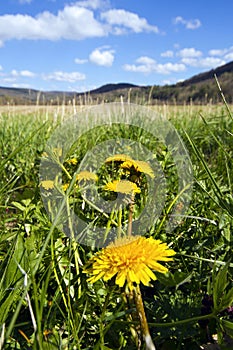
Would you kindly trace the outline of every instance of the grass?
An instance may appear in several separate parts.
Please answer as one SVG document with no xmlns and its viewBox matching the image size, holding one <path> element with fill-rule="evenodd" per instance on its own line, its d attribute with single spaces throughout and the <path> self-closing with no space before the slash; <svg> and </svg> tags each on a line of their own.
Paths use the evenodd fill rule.
<svg viewBox="0 0 233 350">
<path fill-rule="evenodd" d="M 88 188 L 85 193 L 69 189 L 70 197 L 62 195 L 57 209 L 49 208 L 50 198 L 46 199 L 48 215 L 41 197 L 39 175 L 44 149 L 51 135 L 60 130 L 58 126 L 72 115 L 73 110 L 65 107 L 53 110 L 36 108 L 33 112 L 5 109 L 0 114 L 1 157 L 0 164 L 0 349 L 138 349 L 131 329 L 137 329 L 138 321 L 134 319 L 135 307 L 127 302 L 125 289 L 114 285 L 114 279 L 108 282 L 99 281 L 92 285 L 87 283 L 83 268 L 96 249 L 95 245 L 100 227 L 108 237 L 108 228 L 117 227 L 118 210 L 103 215 L 95 200 L 94 189 Z M 162 208 L 144 234 L 166 242 L 177 253 L 173 261 L 167 265 L 170 271 L 167 275 L 157 274 L 157 279 L 148 287 L 142 286 L 141 291 L 152 338 L 158 349 L 200 349 L 200 345 L 212 340 L 212 335 L 218 334 L 218 342 L 224 349 L 226 335 L 233 336 L 232 312 L 233 300 L 232 282 L 233 274 L 232 250 L 233 244 L 232 234 L 233 222 L 232 115 L 226 105 L 210 106 L 164 106 L 153 107 L 153 111 L 161 113 L 175 126 L 189 153 L 193 170 L 193 190 L 189 207 L 183 216 L 174 216 L 175 228 L 171 231 L 167 231 L 167 221 L 173 209 L 180 199 L 177 172 L 174 162 L 172 150 L 155 137 L 137 127 L 130 128 L 113 124 L 111 128 L 102 126 L 84 133 L 82 128 L 74 137 L 71 149 L 60 159 L 56 152 L 51 157 L 49 167 L 61 163 L 65 166 L 59 175 L 63 183 L 70 182 L 83 159 L 98 171 L 100 194 L 106 182 L 119 175 L 114 168 L 108 169 L 103 165 L 104 154 L 97 145 L 115 137 L 130 140 L 125 144 L 107 144 L 111 152 L 120 153 L 128 150 L 145 160 L 156 156 L 155 168 L 158 204 Z M 84 228 L 76 227 L 80 235 L 85 234 L 92 248 L 73 239 L 78 234 L 68 225 L 70 209 L 88 221 Z M 135 216 L 142 211 L 148 197 L 148 190 L 144 181 L 144 192 L 135 199 Z M 127 224 L 128 217 L 125 208 L 120 215 L 122 223 Z M 134 145 L 135 140 L 149 150 L 148 154 L 141 148 Z M 77 165 L 65 161 L 73 158 L 77 159 Z M 88 159 L 87 151 L 97 146 Z M 69 236 L 64 234 L 64 226 L 68 227 Z M 80 132 L 80 140 L 75 140 Z M 64 193 L 58 189 L 57 195 Z"/>
</svg>

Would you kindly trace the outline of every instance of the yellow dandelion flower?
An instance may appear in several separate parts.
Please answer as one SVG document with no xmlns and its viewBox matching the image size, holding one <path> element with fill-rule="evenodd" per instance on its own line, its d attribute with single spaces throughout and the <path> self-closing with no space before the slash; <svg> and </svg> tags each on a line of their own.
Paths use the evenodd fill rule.
<svg viewBox="0 0 233 350">
<path fill-rule="evenodd" d="M 62 185 L 62 188 L 64 192 L 68 189 L 69 185 L 69 183 L 66 183 Z"/>
<path fill-rule="evenodd" d="M 98 176 L 95 174 L 89 171 L 83 170 L 85 171 L 82 171 L 76 175 L 76 179 L 79 183 L 83 181 L 92 181 L 90 180 L 96 181 L 98 180 Z"/>
<path fill-rule="evenodd" d="M 141 191 L 139 187 L 134 183 L 130 181 L 126 180 L 114 180 L 114 181 L 107 183 L 104 189 L 110 191 L 117 192 L 125 194 L 140 193 Z"/>
<path fill-rule="evenodd" d="M 106 163 L 113 162 L 124 162 L 128 160 L 129 160 L 133 159 L 129 156 L 124 154 L 115 154 L 115 155 L 108 157 L 105 161 Z"/>
<path fill-rule="evenodd" d="M 156 240 L 151 237 L 147 238 L 139 236 L 131 236 L 118 239 L 116 241 L 100 251 L 90 260 L 91 267 L 84 271 L 92 276 L 88 278 L 88 282 L 93 283 L 102 278 L 105 281 L 109 280 L 116 275 L 115 283 L 122 288 L 126 281 L 131 291 L 134 287 L 133 285 L 135 282 L 138 286 L 141 282 L 148 287 L 150 280 L 156 280 L 156 276 L 152 270 L 162 273 L 168 272 L 167 268 L 159 263 L 157 261 L 169 261 L 174 260 L 170 257 L 176 254 L 174 251 L 168 247 L 166 243 L 162 243 L 160 240 Z"/>
<path fill-rule="evenodd" d="M 41 186 L 47 190 L 54 188 L 54 181 L 50 180 L 44 180 L 42 181 L 41 182 Z"/>
<path fill-rule="evenodd" d="M 70 164 L 75 165 L 79 162 L 78 161 L 76 158 L 73 158 L 66 160 L 66 163 Z"/>
<path fill-rule="evenodd" d="M 152 169 L 148 162 L 137 160 L 128 160 L 124 162 L 123 162 L 120 167 L 124 169 L 129 169 L 134 168 L 136 172 L 144 173 L 148 175 L 152 178 L 154 178 L 154 174 Z"/>
</svg>

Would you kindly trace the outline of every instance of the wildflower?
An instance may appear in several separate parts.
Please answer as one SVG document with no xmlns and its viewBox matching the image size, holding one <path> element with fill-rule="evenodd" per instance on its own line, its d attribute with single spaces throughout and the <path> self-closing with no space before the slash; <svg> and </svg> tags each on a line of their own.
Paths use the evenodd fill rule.
<svg viewBox="0 0 233 350">
<path fill-rule="evenodd" d="M 107 183 L 105 187 L 103 188 L 106 190 L 120 193 L 127 194 L 131 194 L 140 193 L 141 191 L 139 187 L 134 183 L 130 181 L 126 180 L 114 180 L 114 181 Z"/>
<path fill-rule="evenodd" d="M 124 162 L 128 160 L 129 160 L 133 159 L 129 156 L 124 154 L 118 154 L 111 156 L 106 159 L 105 161 L 106 163 L 113 162 Z"/>
<path fill-rule="evenodd" d="M 172 261 L 171 255 L 172 256 L 176 253 L 171 249 L 169 249 L 166 243 L 163 243 L 159 240 L 155 240 L 151 237 L 147 238 L 139 236 L 131 236 L 129 237 L 119 238 L 108 246 L 96 254 L 90 261 L 93 265 L 84 272 L 92 275 L 88 280 L 91 284 L 102 278 L 105 281 L 109 280 L 116 275 L 115 283 L 122 288 L 126 281 L 131 291 L 134 287 L 135 282 L 138 286 L 141 281 L 144 285 L 148 285 L 151 279 L 156 281 L 156 277 L 152 269 L 161 273 L 167 273 L 169 270 L 157 261 Z"/>
<path fill-rule="evenodd" d="M 69 183 L 66 183 L 62 185 L 62 188 L 64 192 L 68 189 L 69 185 Z"/>
<path fill-rule="evenodd" d="M 120 165 L 120 167 L 124 169 L 128 169 L 131 170 L 132 168 L 137 172 L 144 173 L 148 175 L 152 178 L 154 178 L 154 174 L 153 171 L 148 163 L 144 161 L 134 160 L 130 159 L 132 160 L 127 160 Z"/>
<path fill-rule="evenodd" d="M 92 181 L 90 180 L 96 181 L 98 180 L 98 176 L 95 174 L 89 171 L 83 170 L 85 171 L 82 171 L 76 175 L 76 179 L 79 183 L 83 181 L 85 182 L 86 181 Z"/>
<path fill-rule="evenodd" d="M 54 187 L 54 181 L 50 180 L 45 180 L 41 181 L 41 186 L 47 190 L 55 188 Z"/>
<path fill-rule="evenodd" d="M 73 158 L 66 160 L 66 163 L 73 165 L 75 165 L 79 162 L 78 161 L 76 158 Z"/>
</svg>

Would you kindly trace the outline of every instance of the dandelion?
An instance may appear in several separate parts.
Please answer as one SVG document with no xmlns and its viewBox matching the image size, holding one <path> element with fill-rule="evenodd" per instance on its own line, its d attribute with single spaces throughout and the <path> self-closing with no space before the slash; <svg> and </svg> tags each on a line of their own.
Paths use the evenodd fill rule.
<svg viewBox="0 0 233 350">
<path fill-rule="evenodd" d="M 98 181 L 98 176 L 92 172 L 84 170 L 85 171 L 82 171 L 76 175 L 76 179 L 79 183 L 83 181 L 85 182 L 86 181 Z"/>
<path fill-rule="evenodd" d="M 129 160 L 133 159 L 129 156 L 124 154 L 118 154 L 111 156 L 106 159 L 105 161 L 106 163 L 113 162 L 124 162 L 128 160 Z"/>
<path fill-rule="evenodd" d="M 155 240 L 151 237 L 147 238 L 140 236 L 131 236 L 127 237 L 119 238 L 96 254 L 90 261 L 93 265 L 84 272 L 93 275 L 87 280 L 91 283 L 94 283 L 102 278 L 105 281 L 109 280 L 116 275 L 115 283 L 121 287 L 123 287 L 126 281 L 130 290 L 134 290 L 134 284 L 138 285 L 142 283 L 147 286 L 151 280 L 156 280 L 156 276 L 152 270 L 162 273 L 168 272 L 167 268 L 159 263 L 158 261 L 170 261 L 173 259 L 170 257 L 176 254 L 172 249 L 169 249 L 166 243 L 163 243 L 159 240 Z"/>
<path fill-rule="evenodd" d="M 133 194 L 140 193 L 141 191 L 139 187 L 134 183 L 128 180 L 114 180 L 114 181 L 107 183 L 104 189 L 109 191 L 116 192 L 124 194 Z"/>
<path fill-rule="evenodd" d="M 66 160 L 66 163 L 73 165 L 75 165 L 79 162 L 78 161 L 76 158 L 73 158 Z"/>
<path fill-rule="evenodd" d="M 41 186 L 45 189 L 47 190 L 55 188 L 54 187 L 54 181 L 50 180 L 44 180 L 42 181 L 41 182 Z"/>
<path fill-rule="evenodd" d="M 66 183 L 62 185 L 62 188 L 65 193 L 67 189 L 68 189 L 69 185 L 69 184 L 70 183 Z"/>
<path fill-rule="evenodd" d="M 129 170 L 133 169 L 137 172 L 142 173 L 144 173 L 148 175 L 152 178 L 154 178 L 154 174 L 152 169 L 150 165 L 146 162 L 144 161 L 136 160 L 130 159 L 132 160 L 127 160 L 123 162 L 120 166 L 120 168 L 124 169 L 128 169 Z"/>
<path fill-rule="evenodd" d="M 155 240 L 151 237 L 147 238 L 139 236 L 131 236 L 129 237 L 119 238 L 96 254 L 90 261 L 91 265 L 87 270 L 83 271 L 91 275 L 87 282 L 94 283 L 100 279 L 107 281 L 116 276 L 115 282 L 119 287 L 123 287 L 126 283 L 129 289 L 133 293 L 136 307 L 140 322 L 141 330 L 143 337 L 145 341 L 147 350 L 156 350 L 150 334 L 140 290 L 140 282 L 147 286 L 151 280 L 156 280 L 156 276 L 152 270 L 162 273 L 168 272 L 167 268 L 159 263 L 158 261 L 169 261 L 173 260 L 172 256 L 176 253 L 168 247 L 166 243 L 163 243 L 159 240 Z"/>
</svg>

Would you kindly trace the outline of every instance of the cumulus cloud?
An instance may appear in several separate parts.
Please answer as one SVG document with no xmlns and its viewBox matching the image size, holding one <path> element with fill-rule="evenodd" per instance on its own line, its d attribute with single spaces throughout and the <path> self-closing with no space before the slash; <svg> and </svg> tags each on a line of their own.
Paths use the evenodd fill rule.
<svg viewBox="0 0 233 350">
<path fill-rule="evenodd" d="M 219 66 L 223 65 L 227 62 L 225 60 L 220 58 L 214 57 L 196 58 L 186 57 L 182 59 L 182 62 L 187 65 L 200 68 L 215 68 Z"/>
<path fill-rule="evenodd" d="M 90 62 L 100 66 L 104 66 L 108 67 L 112 66 L 114 59 L 114 51 L 112 50 L 95 49 L 94 52 L 93 50 L 89 56 L 89 58 Z"/>
<path fill-rule="evenodd" d="M 174 52 L 170 50 L 168 50 L 162 53 L 161 54 L 162 57 L 166 57 L 170 58 L 174 56 Z"/>
<path fill-rule="evenodd" d="M 208 55 L 209 56 L 203 57 L 203 52 L 194 48 L 185 48 L 181 50 L 178 51 L 176 55 L 180 57 L 181 57 L 181 63 L 185 64 L 185 65 L 199 68 L 203 68 L 207 69 L 211 68 L 215 68 L 219 66 L 223 65 L 228 61 L 233 59 L 233 46 L 227 49 L 213 49 L 209 50 Z"/>
<path fill-rule="evenodd" d="M 127 11 L 123 9 L 112 9 L 101 13 L 101 19 L 105 20 L 106 22 L 112 26 L 116 34 L 121 34 L 122 32 L 122 27 L 127 28 L 131 30 L 136 33 L 140 33 L 144 31 L 158 33 L 159 31 L 157 26 L 153 26 L 149 24 L 145 18 L 140 18 L 137 14 Z M 118 27 L 113 27 L 116 25 Z"/>
<path fill-rule="evenodd" d="M 225 58 L 228 62 L 229 61 L 233 60 L 233 49 L 232 52 L 227 53 L 224 57 L 224 60 Z"/>
<path fill-rule="evenodd" d="M 85 74 L 84 74 L 77 72 L 71 72 L 55 71 L 55 72 L 43 75 L 43 79 L 45 80 L 64 81 L 72 83 L 83 80 L 87 79 L 86 78 Z"/>
<path fill-rule="evenodd" d="M 213 50 L 209 50 L 209 55 L 212 56 L 221 56 L 225 54 L 226 53 L 226 49 L 211 49 Z"/>
<path fill-rule="evenodd" d="M 174 24 L 180 24 L 184 25 L 186 29 L 189 29 L 194 30 L 200 27 L 201 25 L 201 21 L 198 19 L 193 19 L 187 20 L 180 16 L 178 16 L 173 20 Z"/>
<path fill-rule="evenodd" d="M 28 83 L 20 82 L 19 83 L 17 82 L 21 80 L 21 78 L 33 78 L 37 76 L 37 74 L 28 70 L 18 70 L 14 69 L 10 71 L 12 72 L 7 73 L 7 72 L 0 73 L 2 83 L 6 84 L 10 84 L 10 86 L 15 87 L 23 87 L 28 85 Z M 1 66 L 0 68 L 1 70 Z"/>
<path fill-rule="evenodd" d="M 14 77 L 25 77 L 32 78 L 36 76 L 36 74 L 28 70 L 24 70 L 18 71 L 14 69 L 14 70 L 11 71 L 11 75 Z"/>
<path fill-rule="evenodd" d="M 202 52 L 198 50 L 197 50 L 194 48 L 183 48 L 185 49 L 181 49 L 177 54 L 177 56 L 179 56 L 183 58 L 187 58 L 198 57 L 202 56 Z"/>
<path fill-rule="evenodd" d="M 154 59 L 153 59 L 147 56 L 143 56 L 139 57 L 136 61 L 138 63 L 142 64 L 146 66 L 151 66 L 157 63 L 156 62 Z"/>
<path fill-rule="evenodd" d="M 149 24 L 146 19 L 140 17 L 136 14 L 128 11 L 114 9 L 103 12 L 102 4 L 107 2 L 103 0 L 84 0 L 72 4 L 68 4 L 56 14 L 46 11 L 33 16 L 22 14 L 6 14 L 0 16 L 0 47 L 4 41 L 13 39 L 44 40 L 58 40 L 62 39 L 71 40 L 80 40 L 88 38 L 102 37 L 106 36 L 110 33 L 117 35 L 124 34 L 130 31 L 137 33 L 146 32 L 158 32 L 158 28 Z M 95 16 L 95 9 L 101 11 L 97 19 Z"/>
<path fill-rule="evenodd" d="M 221 49 L 213 49 L 209 51 L 209 55 L 211 56 L 215 56 L 224 57 L 222 58 L 228 61 L 233 60 L 233 46 L 230 46 L 232 47 Z"/>
<path fill-rule="evenodd" d="M 177 72 L 184 71 L 186 68 L 184 64 L 182 63 L 173 63 L 169 62 L 164 64 L 158 63 L 153 59 L 149 57 L 145 56 L 141 56 L 143 57 L 139 57 L 136 61 L 136 64 L 124 64 L 123 69 L 127 71 L 143 73 L 148 74 L 153 73 L 164 74 L 168 74 L 172 72 Z"/>
<path fill-rule="evenodd" d="M 43 79 L 44 80 L 51 80 L 65 82 L 74 83 L 76 82 L 85 80 L 86 78 L 85 74 L 83 74 L 79 72 L 69 72 L 57 71 L 45 74 L 37 73 L 32 72 L 28 70 L 18 70 L 14 69 L 9 73 L 2 73 L 0 74 L 3 78 L 1 80 L 6 83 L 10 83 L 23 84 L 27 84 L 21 81 L 30 78 L 38 77 Z"/>
<path fill-rule="evenodd" d="M 13 39 L 25 39 L 38 40 L 36 39 L 55 40 L 64 39 L 79 40 L 91 37 L 100 37 L 106 35 L 104 25 L 100 23 L 95 19 L 92 11 L 83 7 L 80 7 L 76 5 L 65 6 L 63 10 L 59 11 L 57 15 L 55 15 L 47 11 L 39 14 L 35 17 L 19 14 L 14 15 L 8 14 L 0 16 L 0 39 L 3 41 Z"/>
</svg>

